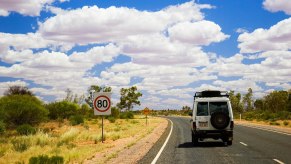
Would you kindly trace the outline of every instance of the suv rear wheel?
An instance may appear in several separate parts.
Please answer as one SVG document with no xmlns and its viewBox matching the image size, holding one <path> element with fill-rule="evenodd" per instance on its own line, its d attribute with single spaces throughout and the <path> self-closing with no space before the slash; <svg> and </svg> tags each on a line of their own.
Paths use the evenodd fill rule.
<svg viewBox="0 0 291 164">
<path fill-rule="evenodd" d="M 198 143 L 198 137 L 195 136 L 195 133 L 194 135 L 192 131 L 192 141 L 193 145 L 197 145 Z"/>
<path fill-rule="evenodd" d="M 227 141 L 227 145 L 232 145 L 232 141 Z"/>
<path fill-rule="evenodd" d="M 214 128 L 218 129 L 222 129 L 226 128 L 229 124 L 230 120 L 230 118 L 226 113 L 222 112 L 216 112 L 212 114 L 211 117 L 211 123 Z"/>
</svg>

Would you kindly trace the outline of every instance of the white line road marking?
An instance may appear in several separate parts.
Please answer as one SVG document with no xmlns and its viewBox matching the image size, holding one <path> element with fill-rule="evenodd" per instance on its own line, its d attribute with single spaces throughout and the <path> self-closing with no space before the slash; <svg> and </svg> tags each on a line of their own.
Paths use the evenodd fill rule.
<svg viewBox="0 0 291 164">
<path fill-rule="evenodd" d="M 243 145 L 245 146 L 249 146 L 248 145 L 242 142 L 239 143 Z"/>
<path fill-rule="evenodd" d="M 285 164 L 285 163 L 277 159 L 272 159 L 275 161 L 280 164 Z"/>
<path fill-rule="evenodd" d="M 248 125 L 238 124 L 239 125 L 249 127 L 258 129 L 268 131 L 277 133 L 287 135 L 291 135 L 290 133 L 287 133 L 274 130 L 269 129 L 256 126 L 252 126 Z"/>
<path fill-rule="evenodd" d="M 170 132 L 166 140 L 163 145 L 154 159 L 151 163 L 151 164 L 155 164 L 163 151 L 166 145 L 169 140 L 170 137 L 172 133 L 173 126 L 173 122 L 172 121 L 168 119 L 171 123 L 171 127 Z"/>
</svg>

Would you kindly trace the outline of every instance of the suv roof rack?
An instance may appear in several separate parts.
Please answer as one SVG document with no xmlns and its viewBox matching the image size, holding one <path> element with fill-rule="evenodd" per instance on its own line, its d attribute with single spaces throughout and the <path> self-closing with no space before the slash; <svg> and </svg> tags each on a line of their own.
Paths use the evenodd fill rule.
<svg viewBox="0 0 291 164">
<path fill-rule="evenodd" d="M 194 101 L 195 99 L 195 98 L 210 97 L 229 97 L 229 95 L 227 91 L 215 91 L 205 90 L 207 91 L 197 92 L 196 92 L 194 96 Z"/>
</svg>

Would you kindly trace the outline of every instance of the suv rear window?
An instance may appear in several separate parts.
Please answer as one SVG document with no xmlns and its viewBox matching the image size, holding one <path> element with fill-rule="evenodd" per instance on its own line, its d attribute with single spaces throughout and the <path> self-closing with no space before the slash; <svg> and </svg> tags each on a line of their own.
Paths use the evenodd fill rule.
<svg viewBox="0 0 291 164">
<path fill-rule="evenodd" d="M 208 114 L 208 102 L 198 102 L 197 107 L 197 116 L 207 116 Z"/>
<path fill-rule="evenodd" d="M 209 105 L 210 115 L 215 112 L 221 112 L 229 114 L 227 113 L 229 113 L 228 108 L 227 102 L 209 102 Z"/>
</svg>

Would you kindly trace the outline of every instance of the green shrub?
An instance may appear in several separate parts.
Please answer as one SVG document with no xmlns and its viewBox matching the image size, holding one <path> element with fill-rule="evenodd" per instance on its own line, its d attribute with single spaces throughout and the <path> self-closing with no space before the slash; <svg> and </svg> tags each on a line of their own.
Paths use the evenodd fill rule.
<svg viewBox="0 0 291 164">
<path fill-rule="evenodd" d="M 36 129 L 30 125 L 28 124 L 25 124 L 18 126 L 16 130 L 17 130 L 18 134 L 23 135 L 28 135 L 35 134 L 36 133 Z"/>
<path fill-rule="evenodd" d="M 135 120 L 130 121 L 131 124 L 138 124 L 139 122 Z"/>
<path fill-rule="evenodd" d="M 71 115 L 70 120 L 71 125 L 75 126 L 76 125 L 80 125 L 78 124 L 84 123 L 84 118 L 83 117 L 79 115 L 74 115 L 76 116 L 72 116 Z"/>
<path fill-rule="evenodd" d="M 37 124 L 45 120 L 48 113 L 46 109 L 44 108 L 42 103 L 40 100 L 33 96 L 27 95 L 12 95 L 8 96 L 4 96 L 0 98 L 0 110 L 1 116 L 3 113 L 3 119 L 7 126 L 14 127 L 18 125 L 27 124 Z"/>
<path fill-rule="evenodd" d="M 88 117 L 92 116 L 90 115 L 93 114 L 93 111 L 87 104 L 83 104 L 79 110 L 78 111 L 79 114 L 84 116 Z"/>
<path fill-rule="evenodd" d="M 31 144 L 32 146 L 30 139 L 28 138 L 23 137 L 19 138 L 16 138 L 11 141 L 12 145 L 13 145 L 13 149 L 18 152 L 23 152 L 29 148 L 30 148 Z"/>
<path fill-rule="evenodd" d="M 123 119 L 133 119 L 134 117 L 133 113 L 131 112 L 123 112 L 120 114 L 120 118 Z"/>
<path fill-rule="evenodd" d="M 277 122 L 270 122 L 270 125 L 277 125 L 277 126 L 281 124 Z"/>
<path fill-rule="evenodd" d="M 0 134 L 4 134 L 6 130 L 6 126 L 4 122 L 0 120 Z"/>
<path fill-rule="evenodd" d="M 112 107 L 111 110 L 111 116 L 115 118 L 116 119 L 120 117 L 120 110 L 116 107 Z"/>
<path fill-rule="evenodd" d="M 64 158 L 60 156 L 52 156 L 50 159 L 51 164 L 63 164 L 64 162 Z"/>
<path fill-rule="evenodd" d="M 77 114 L 78 106 L 77 104 L 70 102 L 66 101 L 62 101 L 60 102 L 54 102 L 50 103 L 45 106 L 46 108 L 49 112 L 48 117 L 49 115 L 49 118 L 54 120 L 58 119 L 62 119 L 69 118 L 72 116 Z"/>
<path fill-rule="evenodd" d="M 284 121 L 283 124 L 285 126 L 289 125 L 289 122 L 288 121 Z"/>
<path fill-rule="evenodd" d="M 64 158 L 60 156 L 55 156 L 49 157 L 46 155 L 40 155 L 36 157 L 31 157 L 29 160 L 29 164 L 63 164 L 64 162 Z"/>
<path fill-rule="evenodd" d="M 111 124 L 112 123 L 113 123 L 117 120 L 112 116 L 111 116 L 107 118 Z"/>
</svg>

